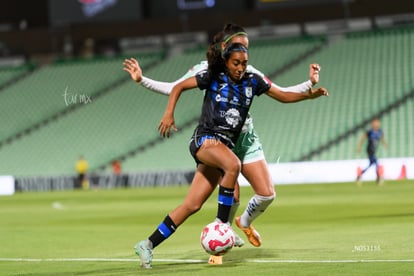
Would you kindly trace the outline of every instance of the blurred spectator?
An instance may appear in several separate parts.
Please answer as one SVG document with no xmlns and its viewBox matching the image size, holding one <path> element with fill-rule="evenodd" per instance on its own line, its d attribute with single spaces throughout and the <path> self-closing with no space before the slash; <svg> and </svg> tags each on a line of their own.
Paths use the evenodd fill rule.
<svg viewBox="0 0 414 276">
<path fill-rule="evenodd" d="M 80 156 L 75 165 L 76 171 L 78 175 L 77 183 L 75 183 L 75 188 L 79 188 L 88 189 L 89 187 L 89 185 L 86 175 L 88 168 L 89 165 L 85 158 L 82 156 Z"/>
<path fill-rule="evenodd" d="M 122 171 L 120 162 L 118 160 L 114 160 L 112 163 L 112 170 L 114 174 L 119 176 L 119 174 L 120 176 Z"/>
<path fill-rule="evenodd" d="M 90 38 L 89 38 L 84 41 L 84 42 L 81 49 L 81 57 L 86 58 L 93 58 L 95 54 L 95 43 L 94 39 Z"/>
<path fill-rule="evenodd" d="M 112 171 L 116 178 L 115 186 L 118 187 L 127 187 L 128 177 L 127 175 L 122 175 L 122 171 L 121 164 L 119 160 L 113 160 L 112 164 Z"/>
</svg>

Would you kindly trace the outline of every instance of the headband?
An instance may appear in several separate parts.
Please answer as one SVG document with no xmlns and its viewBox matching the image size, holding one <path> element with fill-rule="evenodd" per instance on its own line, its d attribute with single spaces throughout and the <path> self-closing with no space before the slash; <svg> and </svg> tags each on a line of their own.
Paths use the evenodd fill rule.
<svg viewBox="0 0 414 276">
<path fill-rule="evenodd" d="M 231 42 L 231 39 L 237 36 L 242 35 L 247 37 L 247 33 L 245 32 L 239 32 L 235 33 L 231 35 L 229 35 L 224 38 L 223 39 L 222 41 L 227 44 L 230 40 Z"/>
<path fill-rule="evenodd" d="M 231 53 L 236 52 L 243 52 L 247 53 L 248 51 L 248 49 L 243 45 L 239 43 L 231 43 L 223 50 L 222 54 L 222 58 L 227 59 L 230 55 Z"/>
</svg>

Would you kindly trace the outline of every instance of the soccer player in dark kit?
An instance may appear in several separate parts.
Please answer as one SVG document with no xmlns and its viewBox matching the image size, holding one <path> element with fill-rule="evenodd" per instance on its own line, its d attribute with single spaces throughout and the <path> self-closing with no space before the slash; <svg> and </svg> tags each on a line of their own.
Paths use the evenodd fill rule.
<svg viewBox="0 0 414 276">
<path fill-rule="evenodd" d="M 378 147 L 379 142 L 383 143 L 384 148 L 387 148 L 387 144 L 384 138 L 384 134 L 380 126 L 380 122 L 378 118 L 374 118 L 371 123 L 371 129 L 367 130 L 361 137 L 358 144 L 357 149 L 357 153 L 360 153 L 362 145 L 365 140 L 368 140 L 367 145 L 366 151 L 368 156 L 369 161 L 369 165 L 364 169 L 358 173 L 357 178 L 357 184 L 361 186 L 361 178 L 364 173 L 373 165 L 375 165 L 376 172 L 377 176 L 377 184 L 382 186 L 383 182 L 383 178 L 379 163 L 376 154 Z"/>
<path fill-rule="evenodd" d="M 276 198 L 276 192 L 270 174 L 262 145 L 258 135 L 254 128 L 253 119 L 250 113 L 245 121 L 237 142 L 232 150 L 237 155 L 241 162 L 241 173 L 247 180 L 255 193 L 248 202 L 242 214 L 235 218 L 240 202 L 240 194 L 237 182 L 235 187 L 234 200 L 230 213 L 229 222 L 234 222 L 245 234 L 252 246 L 259 247 L 263 244 L 259 232 L 253 225 L 253 221 L 263 214 Z M 194 76 L 198 73 L 208 69 L 208 64 L 207 59 L 193 66 L 184 76 L 172 82 L 157 81 L 144 76 L 137 60 L 133 58 L 124 60 L 124 70 L 128 72 L 133 80 L 151 91 L 168 96 L 175 84 Z M 242 43 L 247 49 L 249 44 L 248 36 L 244 28 L 233 23 L 225 24 L 224 28 L 215 35 L 208 48 L 208 55 L 211 57 L 216 56 L 221 58 L 222 52 L 229 43 Z M 280 91 L 285 92 L 308 93 L 313 86 L 319 82 L 319 75 L 321 68 L 316 62 L 309 65 L 309 80 L 293 86 L 285 87 L 281 87 L 273 82 L 271 85 L 277 87 Z M 206 185 L 221 182 L 221 173 L 217 170 L 210 169 L 207 173 L 199 174 L 191 181 L 196 182 L 202 182 Z M 255 68 L 249 63 L 244 74 L 255 73 L 265 79 L 265 74 Z M 222 264 L 222 256 L 217 256 L 211 255 L 208 261 L 209 264 Z M 243 239 L 236 233 L 234 247 L 242 247 L 244 243 Z"/>
<path fill-rule="evenodd" d="M 241 162 L 231 149 L 233 148 L 241 131 L 254 97 L 265 93 L 272 98 L 283 103 L 296 102 L 328 95 L 327 89 L 321 88 L 311 90 L 307 93 L 296 93 L 282 92 L 277 88 L 271 85 L 270 81 L 254 73 L 245 74 L 248 62 L 248 49 L 240 43 L 230 43 L 223 51 L 221 56 L 208 57 L 208 69 L 175 85 L 171 93 L 166 110 L 158 128 L 161 136 L 169 137 L 172 129 L 177 131 L 174 120 L 174 111 L 178 100 L 182 92 L 197 87 L 205 91 L 202 113 L 197 127 L 190 141 L 190 151 L 197 164 L 196 175 L 205 173 L 212 169 L 220 171 L 223 176 L 219 185 L 218 206 L 216 220 L 227 223 L 229 219 L 230 210 L 233 203 L 234 188 L 241 168 Z M 181 224 L 191 215 L 198 211 L 214 190 L 217 184 L 206 185 L 202 183 L 193 182 L 187 195 L 182 204 L 169 213 L 150 236 L 136 245 L 136 253 L 140 256 L 142 268 L 152 268 L 153 249 L 172 235 Z"/>
</svg>

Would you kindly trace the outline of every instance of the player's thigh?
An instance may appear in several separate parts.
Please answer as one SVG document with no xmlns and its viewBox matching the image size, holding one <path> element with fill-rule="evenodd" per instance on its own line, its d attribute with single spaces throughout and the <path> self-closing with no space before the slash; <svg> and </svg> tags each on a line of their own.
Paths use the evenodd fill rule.
<svg viewBox="0 0 414 276">
<path fill-rule="evenodd" d="M 262 196 L 272 196 L 274 193 L 274 185 L 270 173 L 268 169 L 267 162 L 263 159 L 257 161 L 241 165 L 243 166 L 241 171 L 243 175 L 251 185 L 255 193 Z"/>
<path fill-rule="evenodd" d="M 227 172 L 234 172 L 238 174 L 240 172 L 241 166 L 240 160 L 238 158 L 228 147 L 219 141 L 212 139 L 206 139 L 203 144 L 198 151 L 196 155 L 197 159 L 208 166 L 215 167 L 219 168 Z"/>
</svg>

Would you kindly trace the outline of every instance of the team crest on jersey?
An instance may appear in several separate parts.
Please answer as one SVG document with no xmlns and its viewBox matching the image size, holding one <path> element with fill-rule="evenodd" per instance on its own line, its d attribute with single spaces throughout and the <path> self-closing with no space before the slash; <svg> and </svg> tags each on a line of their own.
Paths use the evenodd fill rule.
<svg viewBox="0 0 414 276">
<path fill-rule="evenodd" d="M 252 87 L 245 87 L 245 95 L 249 98 L 253 97 L 252 96 Z"/>
<path fill-rule="evenodd" d="M 232 108 L 228 110 L 224 113 L 224 115 L 226 122 L 234 128 L 241 122 L 241 117 L 239 111 L 236 109 Z"/>
</svg>

